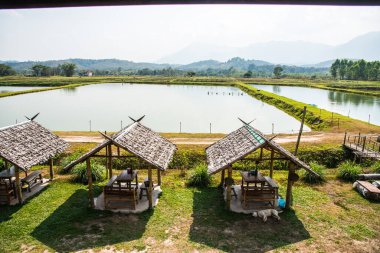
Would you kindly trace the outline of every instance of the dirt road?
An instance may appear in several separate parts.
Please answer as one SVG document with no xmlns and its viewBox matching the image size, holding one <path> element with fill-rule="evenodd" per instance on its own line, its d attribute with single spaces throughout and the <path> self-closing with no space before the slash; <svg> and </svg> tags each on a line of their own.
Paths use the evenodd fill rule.
<svg viewBox="0 0 380 253">
<path fill-rule="evenodd" d="M 301 141 L 304 142 L 317 142 L 339 140 L 343 140 L 343 133 L 308 133 L 307 135 L 303 135 Z M 219 140 L 219 138 L 191 138 L 174 137 L 168 139 L 176 144 L 197 145 L 209 145 Z M 100 143 L 105 139 L 101 136 L 80 136 L 82 135 L 74 136 L 69 136 L 61 135 L 60 137 L 69 142 L 87 142 Z M 297 138 L 297 135 L 284 135 L 278 136 L 274 140 L 278 143 L 289 143 L 296 142 Z"/>
</svg>

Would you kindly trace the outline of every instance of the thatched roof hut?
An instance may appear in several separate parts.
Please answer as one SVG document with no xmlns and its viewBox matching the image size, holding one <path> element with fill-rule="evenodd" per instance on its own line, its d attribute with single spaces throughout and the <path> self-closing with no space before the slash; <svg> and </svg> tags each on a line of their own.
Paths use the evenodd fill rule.
<svg viewBox="0 0 380 253">
<path fill-rule="evenodd" d="M 126 156 L 120 155 L 119 148 L 124 149 L 143 160 L 149 164 L 148 171 L 148 177 L 150 182 L 152 182 L 152 168 L 157 168 L 158 185 L 161 185 L 161 180 L 160 171 L 166 170 L 174 154 L 177 149 L 176 145 L 171 142 L 157 133 L 141 124 L 138 120 L 123 129 L 119 132 L 111 136 L 109 136 L 102 134 L 105 138 L 105 140 L 97 146 L 74 161 L 73 161 L 62 169 L 67 170 L 80 163 L 86 161 L 88 170 L 88 175 L 91 175 L 90 157 L 102 157 L 107 158 L 107 167 L 109 178 L 112 177 L 112 157 L 121 158 Z M 90 205 L 94 207 L 94 202 L 92 192 L 91 177 L 89 177 L 89 189 Z M 112 146 L 116 146 L 119 150 L 115 156 L 112 152 Z M 148 194 L 150 194 L 149 199 L 149 206 L 152 207 L 151 189 L 151 185 Z M 106 148 L 106 155 L 96 154 L 104 148 Z"/>
<path fill-rule="evenodd" d="M 10 163 L 14 165 L 16 169 L 16 181 L 18 192 L 19 202 L 22 202 L 22 198 L 19 179 L 19 168 L 27 173 L 27 172 L 32 166 L 46 162 L 50 160 L 50 177 L 53 178 L 52 158 L 56 155 L 62 152 L 67 148 L 68 144 L 63 140 L 36 122 L 31 120 L 1 128 L 0 129 L 0 157 L 4 159 L 6 163 Z"/>
<path fill-rule="evenodd" d="M 255 159 L 256 163 L 265 160 L 270 161 L 270 177 L 273 177 L 273 160 L 284 160 L 289 161 L 289 178 L 292 179 L 296 169 L 302 168 L 318 176 L 312 169 L 293 154 L 277 143 L 274 140 L 267 137 L 258 130 L 248 124 L 244 124 L 242 127 L 232 132 L 220 140 L 206 148 L 206 152 L 208 165 L 208 174 L 214 174 L 222 170 L 222 176 L 224 181 L 224 170 L 228 169 L 230 178 L 232 171 L 232 164 L 237 161 L 242 160 L 247 156 L 257 150 L 261 149 L 260 157 Z M 262 158 L 263 149 L 267 150 L 271 152 L 270 158 Z M 292 184 L 288 182 L 288 186 Z M 289 197 L 287 193 L 287 199 Z"/>
<path fill-rule="evenodd" d="M 1 157 L 23 170 L 27 171 L 34 165 L 40 164 L 45 162 L 62 152 L 67 148 L 68 144 L 63 140 L 36 122 L 34 121 L 26 121 L 15 125 L 0 128 L 0 157 Z"/>
</svg>

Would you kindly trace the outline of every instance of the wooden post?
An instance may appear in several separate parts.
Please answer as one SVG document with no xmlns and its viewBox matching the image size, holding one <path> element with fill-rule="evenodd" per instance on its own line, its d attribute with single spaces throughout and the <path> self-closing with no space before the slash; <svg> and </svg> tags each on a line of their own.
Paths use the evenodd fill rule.
<svg viewBox="0 0 380 253">
<path fill-rule="evenodd" d="M 160 187 L 161 183 L 161 171 L 158 167 L 157 170 L 157 176 L 158 184 Z"/>
<path fill-rule="evenodd" d="M 344 144 L 343 142 L 344 146 L 346 144 L 347 132 L 345 132 L 344 139 Z"/>
<path fill-rule="evenodd" d="M 223 189 L 224 186 L 225 174 L 225 169 L 223 169 L 221 175 L 221 180 L 220 185 Z"/>
<path fill-rule="evenodd" d="M 88 191 L 89 205 L 92 209 L 93 208 L 95 207 L 94 202 L 93 192 L 92 179 L 92 173 L 91 169 L 90 158 L 87 158 L 86 163 L 87 168 L 88 186 Z"/>
<path fill-rule="evenodd" d="M 230 211 L 231 199 L 231 187 L 230 183 L 227 184 L 226 195 L 226 205 L 227 209 L 229 209 Z M 232 178 L 232 166 L 229 166 L 228 169 L 228 178 Z"/>
<path fill-rule="evenodd" d="M 112 173 L 113 175 L 112 170 L 112 144 L 109 144 L 108 147 L 108 164 L 109 178 L 112 178 Z"/>
<path fill-rule="evenodd" d="M 120 155 L 120 147 L 117 147 L 117 153 L 119 157 Z"/>
<path fill-rule="evenodd" d="M 300 130 L 298 136 L 296 145 L 294 153 L 294 155 L 297 155 L 298 151 L 299 144 L 300 142 L 303 129 L 304 122 L 306 113 L 306 106 L 304 106 L 302 119 L 301 122 Z"/>
<path fill-rule="evenodd" d="M 49 172 L 50 170 L 50 181 L 52 181 L 54 176 L 53 163 L 53 158 L 51 158 L 50 161 Z"/>
<path fill-rule="evenodd" d="M 271 153 L 270 168 L 270 178 L 273 178 L 273 167 L 274 159 L 273 161 L 274 155 L 274 151 L 272 148 Z"/>
<path fill-rule="evenodd" d="M 289 163 L 288 170 L 289 170 L 288 175 L 287 185 L 286 198 L 286 203 L 285 208 L 288 209 L 290 208 L 292 201 L 292 187 L 293 181 L 291 179 L 291 175 L 296 172 L 295 171 L 293 164 Z"/>
<path fill-rule="evenodd" d="M 262 160 L 263 154 L 263 148 L 261 148 L 260 151 L 260 162 Z"/>
<path fill-rule="evenodd" d="M 8 161 L 6 159 L 2 159 L 4 160 L 5 169 L 8 169 Z"/>
<path fill-rule="evenodd" d="M 152 169 L 150 166 L 148 169 L 148 178 L 149 182 L 148 193 L 149 209 L 152 209 L 153 205 L 152 197 L 153 189 L 152 191 L 153 186 L 152 173 Z"/>
<path fill-rule="evenodd" d="M 366 136 L 364 136 L 363 139 L 363 143 L 362 152 L 364 152 L 365 148 L 366 140 Z"/>
<path fill-rule="evenodd" d="M 357 145 L 359 145 L 361 136 L 360 131 L 358 137 L 358 141 Z"/>
<path fill-rule="evenodd" d="M 15 165 L 15 169 L 16 185 L 16 191 L 19 204 L 22 204 L 23 200 L 22 197 L 21 184 L 20 182 L 19 169 L 20 171 L 19 167 Z"/>
</svg>

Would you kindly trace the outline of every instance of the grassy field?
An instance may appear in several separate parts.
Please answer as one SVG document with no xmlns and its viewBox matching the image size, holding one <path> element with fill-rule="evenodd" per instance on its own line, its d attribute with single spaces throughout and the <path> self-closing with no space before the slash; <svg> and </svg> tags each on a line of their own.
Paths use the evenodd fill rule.
<svg viewBox="0 0 380 253">
<path fill-rule="evenodd" d="M 281 214 L 281 221 L 276 221 L 271 218 L 265 223 L 248 215 L 232 213 L 224 209 L 224 203 L 221 192 L 217 187 L 218 174 L 214 179 L 213 186 L 202 189 L 185 187 L 185 177 L 177 170 L 170 170 L 163 174 L 163 191 L 158 204 L 153 210 L 136 215 L 126 215 L 103 211 L 98 211 L 87 208 L 87 195 L 86 186 L 74 183 L 66 176 L 59 176 L 42 192 L 21 206 L 7 207 L 0 209 L 0 252 L 69 252 L 87 250 L 94 252 L 116 252 L 117 250 L 159 252 L 191 252 L 195 251 L 208 252 L 264 252 L 272 250 L 276 252 L 334 252 L 378 252 L 380 243 L 380 221 L 379 217 L 380 205 L 364 199 L 351 188 L 351 183 L 345 183 L 335 180 L 335 170 L 328 170 L 328 181 L 325 185 L 311 187 L 300 182 L 296 183 L 294 189 L 294 208 Z M 275 171 L 274 177 L 280 186 L 280 191 L 283 196 L 286 185 L 286 171 Z M 146 171 L 139 171 L 141 179 L 146 176 Z M 234 179 L 239 180 L 238 171 L 234 171 Z M 98 185 L 95 192 L 101 192 Z"/>
</svg>

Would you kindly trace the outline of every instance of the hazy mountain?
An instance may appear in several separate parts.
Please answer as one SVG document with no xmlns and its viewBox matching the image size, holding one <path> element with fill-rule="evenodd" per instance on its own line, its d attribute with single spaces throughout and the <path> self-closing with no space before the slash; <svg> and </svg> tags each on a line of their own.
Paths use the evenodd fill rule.
<svg viewBox="0 0 380 253">
<path fill-rule="evenodd" d="M 288 64 L 297 65 L 314 64 L 317 62 L 322 62 L 338 58 L 346 58 L 372 60 L 380 60 L 380 32 L 372 32 L 357 37 L 343 44 L 336 46 L 331 46 L 323 44 L 298 41 L 276 41 L 264 43 L 256 43 L 246 47 L 237 48 L 217 45 L 196 43 L 188 46 L 178 52 L 163 58 L 158 62 L 167 63 L 186 64 L 186 63 L 198 61 L 205 59 L 213 59 L 219 61 L 225 61 L 233 57 L 239 57 L 251 59 L 259 59 L 278 64 Z"/>
<path fill-rule="evenodd" d="M 246 70 L 248 69 L 250 65 L 261 66 L 263 66 L 274 65 L 271 63 L 259 60 L 246 60 L 238 57 L 234 57 L 225 62 L 221 62 L 213 60 L 209 60 L 196 62 L 185 65 L 183 65 L 176 67 L 177 69 L 184 70 L 205 70 L 209 68 L 214 69 L 228 69 L 232 67 L 237 69 Z"/>
<path fill-rule="evenodd" d="M 335 59 L 333 60 L 329 60 L 321 62 L 314 64 L 310 64 L 302 65 L 302 67 L 308 67 L 323 68 L 330 68 L 332 64 L 335 60 Z"/>
<path fill-rule="evenodd" d="M 146 68 L 153 69 L 161 69 L 169 67 L 176 67 L 177 65 L 162 64 L 148 63 L 137 63 L 130 61 L 126 60 L 110 59 L 68 59 L 64 60 L 39 61 L 16 62 L 18 61 L 4 61 L 4 63 L 10 66 L 17 71 L 22 71 L 30 69 L 33 65 L 40 64 L 51 67 L 56 67 L 60 64 L 67 62 L 76 64 L 78 70 L 96 70 L 94 69 L 103 70 L 116 70 L 120 68 L 124 70 L 136 70 Z"/>
</svg>

